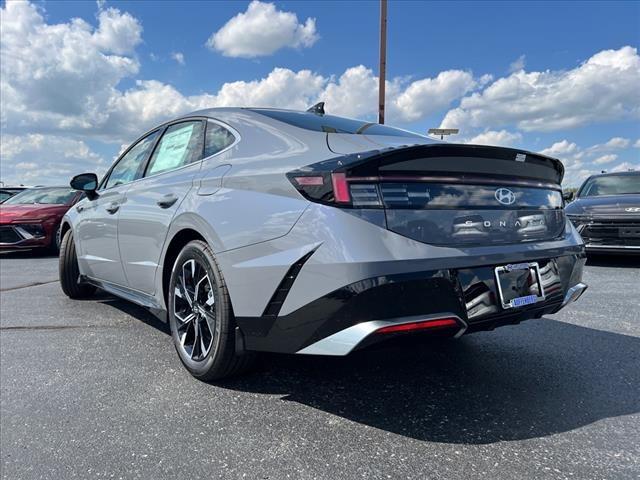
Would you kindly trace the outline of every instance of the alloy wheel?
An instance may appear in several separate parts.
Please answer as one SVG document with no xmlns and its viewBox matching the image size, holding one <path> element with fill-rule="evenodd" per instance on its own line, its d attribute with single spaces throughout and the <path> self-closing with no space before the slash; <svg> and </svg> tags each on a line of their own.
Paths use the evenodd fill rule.
<svg viewBox="0 0 640 480">
<path fill-rule="evenodd" d="M 186 357 L 196 362 L 203 361 L 210 352 L 214 338 L 216 321 L 214 284 L 207 269 L 197 260 L 192 258 L 187 260 L 181 265 L 179 274 L 176 281 L 173 293 L 173 313 L 175 317 L 180 349 Z"/>
</svg>

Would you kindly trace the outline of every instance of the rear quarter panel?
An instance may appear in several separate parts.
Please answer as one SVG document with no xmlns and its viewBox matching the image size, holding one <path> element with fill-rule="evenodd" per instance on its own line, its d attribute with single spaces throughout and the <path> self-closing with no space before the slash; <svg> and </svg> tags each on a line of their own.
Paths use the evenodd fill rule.
<svg viewBox="0 0 640 480">
<path fill-rule="evenodd" d="M 327 148 L 325 133 L 300 129 L 253 112 L 243 111 L 223 112 L 215 118 L 232 126 L 241 136 L 240 141 L 230 150 L 220 157 L 211 159 L 209 165 L 203 165 L 202 172 L 217 171 L 216 166 L 230 165 L 222 178 L 221 188 L 210 194 L 191 194 L 181 207 L 181 211 L 202 219 L 209 227 L 214 251 L 221 252 L 246 246 L 280 237 L 288 233 L 309 203 L 297 191 L 286 177 L 286 173 L 297 168 L 337 156 Z M 201 181 L 206 183 L 206 172 Z"/>
</svg>

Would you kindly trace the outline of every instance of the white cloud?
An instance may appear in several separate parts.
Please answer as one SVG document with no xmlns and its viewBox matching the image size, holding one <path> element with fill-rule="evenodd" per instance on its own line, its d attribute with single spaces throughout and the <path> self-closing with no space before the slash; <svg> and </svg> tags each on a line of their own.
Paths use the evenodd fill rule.
<svg viewBox="0 0 640 480">
<path fill-rule="evenodd" d="M 509 68 L 509 72 L 516 72 L 522 70 L 524 70 L 525 66 L 525 60 L 526 58 L 524 54 L 518 57 L 515 61 L 511 63 Z"/>
<path fill-rule="evenodd" d="M 184 54 L 180 52 L 172 52 L 171 54 L 171 58 L 181 65 L 185 65 L 185 61 Z"/>
<path fill-rule="evenodd" d="M 74 130 L 79 131 L 92 129 L 96 123 L 105 122 L 105 107 L 117 92 L 116 87 L 120 80 L 138 72 L 139 65 L 135 57 L 119 53 L 131 52 L 140 41 L 141 28 L 136 19 L 115 9 L 102 10 L 99 15 L 99 27 L 95 29 L 81 19 L 72 19 L 69 23 L 53 25 L 46 24 L 42 15 L 34 5 L 24 2 L 7 2 L 4 8 L 0 8 L 0 45 L 1 67 L 0 92 L 3 99 L 1 121 L 3 130 L 13 130 L 9 133 L 24 132 L 25 127 L 41 131 Z"/>
<path fill-rule="evenodd" d="M 572 128 L 619 119 L 640 117 L 640 95 L 636 92 L 640 81 L 640 58 L 636 48 L 626 46 L 616 50 L 604 50 L 594 55 L 578 67 L 567 71 L 526 72 L 521 70 L 493 82 L 481 92 L 474 93 L 462 99 L 460 106 L 449 111 L 442 122 L 442 127 L 467 129 L 476 128 L 492 128 L 514 124 L 518 129 L 526 131 L 549 131 Z"/>
<path fill-rule="evenodd" d="M 221 29 L 211 35 L 207 42 L 208 47 L 221 52 L 224 56 L 251 58 L 270 55 L 282 48 L 287 47 L 298 48 L 311 46 L 318 40 L 314 18 L 308 18 L 304 24 L 298 23 L 298 19 L 295 13 L 277 10 L 273 3 L 265 3 L 255 0 L 249 4 L 246 12 L 238 14 L 227 22 Z"/>
<path fill-rule="evenodd" d="M 453 101 L 472 90 L 477 85 L 471 73 L 459 70 L 450 70 L 439 73 L 437 77 L 417 80 L 409 84 L 406 89 L 392 100 L 392 105 L 398 113 L 399 118 L 403 121 L 415 121 L 448 106 Z"/>
<path fill-rule="evenodd" d="M 565 167 L 565 175 L 563 183 L 568 186 L 576 186 L 589 176 L 600 172 L 604 166 L 611 171 L 622 171 L 634 166 L 632 162 L 624 161 L 618 164 L 614 164 L 621 161 L 620 154 L 627 152 L 628 156 L 630 141 L 619 137 L 614 137 L 607 142 L 583 148 L 575 143 L 564 139 L 541 151 L 541 153 L 560 159 Z M 635 165 L 636 170 L 640 165 L 640 160 Z M 611 153 L 612 149 L 622 153 Z M 636 152 L 631 152 L 633 157 Z"/>
<path fill-rule="evenodd" d="M 630 143 L 630 140 L 628 139 L 623 138 L 619 137 L 614 137 L 604 144 L 605 147 L 610 148 L 622 149 L 628 147 Z"/>
<path fill-rule="evenodd" d="M 98 29 L 81 20 L 55 25 L 46 24 L 41 13 L 33 4 L 10 2 L 2 10 L 2 127 L 7 133 L 18 134 L 27 132 L 50 134 L 65 133 L 115 143 L 125 143 L 145 129 L 170 117 L 200 108 L 220 106 L 274 106 L 285 108 L 304 109 L 320 100 L 326 101 L 329 112 L 351 116 L 374 116 L 376 112 L 378 79 L 372 70 L 361 65 L 346 69 L 339 77 L 325 76 L 304 69 L 297 71 L 276 67 L 264 78 L 224 83 L 217 91 L 187 97 L 172 86 L 155 80 L 136 80 L 133 87 L 123 91 L 117 87 L 123 79 L 135 77 L 140 67 L 135 54 L 117 55 L 110 51 L 132 51 L 141 40 L 139 23 L 128 14 L 112 9 L 99 11 Z M 388 117 L 390 121 L 414 121 L 446 107 L 476 85 L 471 73 L 458 70 L 442 72 L 434 78 L 392 79 L 387 83 L 388 97 Z M 130 34 L 121 36 L 120 43 L 110 40 L 109 33 L 128 29 Z M 173 58 L 179 62 L 182 58 L 177 51 Z M 479 82 L 488 81 L 486 75 Z"/>
<path fill-rule="evenodd" d="M 565 155 L 574 153 L 578 151 L 578 147 L 577 144 L 570 142 L 566 139 L 559 142 L 554 143 L 551 147 L 546 148 L 541 151 L 542 154 L 554 157 L 557 156 Z"/>
<path fill-rule="evenodd" d="M 640 148 L 640 138 L 637 140 L 636 141 L 633 146 L 635 147 L 633 148 Z"/>
<path fill-rule="evenodd" d="M 612 172 L 622 172 L 632 170 L 637 170 L 639 169 L 639 165 L 638 163 L 624 162 L 609 170 Z"/>
<path fill-rule="evenodd" d="M 24 2 L 9 2 L 2 10 L 2 127 L 7 133 L 20 134 L 27 132 L 50 134 L 63 133 L 116 143 L 125 143 L 147 127 L 171 117 L 194 109 L 219 106 L 274 106 L 285 108 L 303 109 L 320 100 L 326 101 L 328 111 L 349 116 L 374 116 L 377 110 L 378 79 L 372 70 L 361 65 L 346 69 L 340 76 L 324 76 L 305 69 L 296 71 L 276 67 L 263 78 L 224 83 L 217 91 L 187 97 L 172 86 L 155 80 L 136 80 L 133 87 L 123 91 L 117 87 L 123 79 L 134 78 L 140 68 L 134 49 L 141 41 L 141 25 L 131 15 L 112 8 L 98 10 L 98 28 L 78 19 L 60 24 L 46 24 L 42 13 L 32 4 Z M 446 107 L 477 85 L 471 73 L 457 70 L 439 73 L 435 78 L 395 78 L 387 82 L 388 120 L 393 121 L 415 121 Z M 279 12 L 272 5 L 255 3 L 248 10 L 263 10 L 285 19 L 295 18 L 295 14 Z M 491 80 L 483 75 L 478 84 Z M 174 54 L 174 59 L 179 62 L 182 57 Z"/>
<path fill-rule="evenodd" d="M 326 84 L 327 79 L 308 70 L 301 70 L 297 72 L 284 68 L 276 68 L 262 79 L 249 81 L 240 81 L 225 83 L 216 94 L 192 99 L 212 106 L 279 106 L 286 108 L 305 109 L 313 103 Z"/>
<path fill-rule="evenodd" d="M 594 162 L 593 163 L 597 165 L 606 164 L 613 162 L 618 158 L 618 155 L 614 154 L 607 154 L 602 156 L 601 156 L 592 161 Z"/>
<path fill-rule="evenodd" d="M 519 143 L 522 139 L 522 135 L 517 132 L 510 132 L 505 130 L 493 131 L 488 130 L 465 141 L 464 143 L 482 145 L 507 146 L 513 146 Z"/>
<path fill-rule="evenodd" d="M 122 55 L 133 53 L 134 49 L 141 41 L 142 26 L 135 18 L 128 13 L 121 13 L 118 9 L 112 8 L 101 9 L 98 15 L 99 25 L 98 30 L 93 33 L 92 38 L 93 42 L 98 49 L 104 53 L 113 53 Z"/>
<path fill-rule="evenodd" d="M 77 18 L 61 24 L 47 24 L 42 9 L 26 2 L 7 2 L 0 10 L 0 61 L 2 175 L 23 178 L 41 178 L 40 183 L 92 168 L 100 158 L 86 143 L 96 140 L 125 145 L 147 128 L 177 115 L 201 108 L 220 106 L 274 106 L 283 108 L 304 109 L 322 99 L 329 113 L 374 119 L 377 111 L 378 78 L 372 69 L 360 64 L 330 76 L 304 69 L 275 68 L 262 78 L 224 83 L 216 90 L 188 96 L 172 86 L 153 79 L 138 79 L 139 65 L 135 49 L 142 42 L 140 22 L 128 13 L 102 6 L 98 12 L 95 26 Z M 600 52 L 576 69 L 565 72 L 527 73 L 523 70 L 496 81 L 489 74 L 476 77 L 464 70 L 448 70 L 428 78 L 395 77 L 386 82 L 388 123 L 417 122 L 452 105 L 464 95 L 459 109 L 450 110 L 447 119 L 460 114 L 464 136 L 469 142 L 502 145 L 525 144 L 522 132 L 547 116 L 559 125 L 567 124 L 569 117 L 592 123 L 607 118 L 607 112 L 621 112 L 622 117 L 640 112 L 637 102 L 627 87 L 628 78 L 637 78 L 638 57 L 635 49 L 627 47 L 618 50 Z M 595 160 L 615 154 L 620 156 L 606 165 L 615 168 L 626 163 L 631 140 L 614 136 L 607 142 L 583 148 L 568 140 L 559 141 L 542 152 L 563 159 L 567 168 L 567 178 L 572 181 L 596 169 Z M 293 13 L 279 12 L 272 4 L 253 3 L 277 15 L 293 16 L 296 28 L 301 27 Z M 12 153 L 21 146 L 22 141 L 32 150 Z M 120 85 L 126 79 L 132 86 L 124 91 Z M 52 166 L 52 161 L 61 166 L 58 173 Z M 572 88 L 566 87 L 569 81 L 575 82 Z M 585 100 L 585 89 L 591 93 Z"/>
<path fill-rule="evenodd" d="M 87 171 L 93 171 L 100 174 L 105 172 L 107 166 L 101 156 L 92 151 L 85 142 L 55 135 L 28 134 L 26 135 L 3 135 L 0 142 L 0 172 L 2 172 L 2 181 L 8 184 L 54 184 L 67 185 L 73 175 Z"/>
<path fill-rule="evenodd" d="M 631 144 L 630 140 L 625 138 L 619 137 L 614 137 L 602 144 L 598 144 L 591 146 L 586 150 L 591 153 L 608 152 L 627 148 Z"/>
</svg>

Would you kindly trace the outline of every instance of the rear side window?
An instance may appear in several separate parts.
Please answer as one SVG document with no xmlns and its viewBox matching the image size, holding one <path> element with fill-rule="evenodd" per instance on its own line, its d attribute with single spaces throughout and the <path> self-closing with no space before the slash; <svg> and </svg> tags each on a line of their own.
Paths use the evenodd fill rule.
<svg viewBox="0 0 640 480">
<path fill-rule="evenodd" d="M 202 159 L 203 149 L 203 122 L 199 121 L 193 121 L 183 122 L 169 126 L 158 143 L 149 163 L 146 175 L 151 175 L 175 169 Z"/>
<path fill-rule="evenodd" d="M 235 140 L 234 135 L 225 128 L 214 122 L 208 120 L 206 129 L 205 148 L 204 156 L 208 157 L 217 153 L 232 145 Z"/>
<path fill-rule="evenodd" d="M 252 109 L 256 112 L 282 122 L 301 128 L 309 130 L 330 133 L 362 134 L 371 135 L 383 135 L 403 137 L 425 138 L 417 134 L 403 130 L 390 127 L 376 123 L 373 123 L 331 115 L 322 115 L 306 112 L 266 109 Z"/>
<path fill-rule="evenodd" d="M 104 188 L 108 188 L 128 183 L 136 179 L 141 171 L 141 168 L 155 142 L 155 141 L 161 130 L 157 130 L 141 140 L 128 151 L 116 164 L 113 168 L 105 185 Z"/>
</svg>

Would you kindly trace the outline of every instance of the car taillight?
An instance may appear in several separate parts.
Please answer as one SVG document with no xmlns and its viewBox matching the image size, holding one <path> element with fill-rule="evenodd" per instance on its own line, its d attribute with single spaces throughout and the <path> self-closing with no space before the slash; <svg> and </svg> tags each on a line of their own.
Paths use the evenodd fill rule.
<svg viewBox="0 0 640 480">
<path fill-rule="evenodd" d="M 344 172 L 330 172 L 319 174 L 309 174 L 297 172 L 288 173 L 288 177 L 296 189 L 305 197 L 311 201 L 345 207 L 368 208 L 382 208 L 383 204 L 379 185 L 375 178 L 350 177 Z"/>
<path fill-rule="evenodd" d="M 334 194 L 334 200 L 339 203 L 350 203 L 350 196 L 349 187 L 347 182 L 345 173 L 332 173 L 331 175 L 333 192 Z"/>
</svg>

